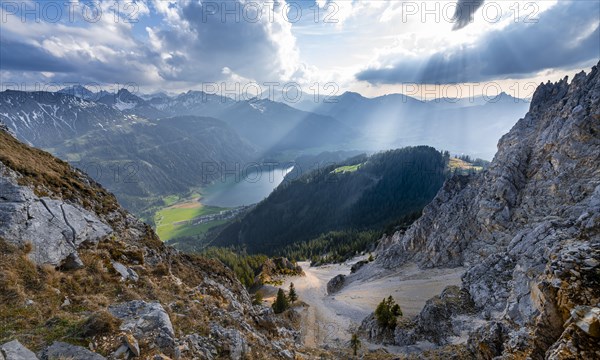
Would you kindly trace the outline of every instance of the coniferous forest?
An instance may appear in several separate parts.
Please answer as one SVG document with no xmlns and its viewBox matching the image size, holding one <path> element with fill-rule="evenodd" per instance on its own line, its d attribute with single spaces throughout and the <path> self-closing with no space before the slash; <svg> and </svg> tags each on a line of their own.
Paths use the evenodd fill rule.
<svg viewBox="0 0 600 360">
<path fill-rule="evenodd" d="M 248 253 L 261 253 L 269 255 L 282 254 L 295 259 L 320 257 L 328 252 L 339 259 L 366 249 L 381 235 L 381 229 L 405 225 L 418 217 L 423 207 L 434 197 L 446 178 L 449 154 L 440 152 L 431 147 L 417 146 L 383 152 L 371 156 L 359 155 L 339 164 L 327 166 L 284 184 L 240 219 L 225 227 L 215 234 L 211 245 L 244 247 Z M 379 229 L 378 233 L 368 231 Z"/>
</svg>

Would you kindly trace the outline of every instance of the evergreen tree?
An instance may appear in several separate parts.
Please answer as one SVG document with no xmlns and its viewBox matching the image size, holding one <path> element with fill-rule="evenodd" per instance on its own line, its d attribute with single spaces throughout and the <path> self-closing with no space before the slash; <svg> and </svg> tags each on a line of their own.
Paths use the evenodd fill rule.
<svg viewBox="0 0 600 360">
<path fill-rule="evenodd" d="M 396 318 L 403 315 L 400 306 L 396 304 L 391 295 L 387 299 L 383 299 L 381 303 L 377 307 L 375 311 L 375 315 L 379 325 L 384 328 L 393 330 L 396 326 Z"/>
<path fill-rule="evenodd" d="M 298 300 L 298 296 L 297 294 L 293 283 L 290 283 L 289 291 L 288 296 L 289 302 L 293 304 L 295 302 Z"/>
<path fill-rule="evenodd" d="M 361 346 L 361 342 L 357 334 L 355 332 L 352 336 L 350 343 L 351 347 L 353 351 L 354 356 L 357 356 L 358 350 Z"/>
<path fill-rule="evenodd" d="M 273 309 L 276 314 L 282 313 L 283 312 L 289 308 L 289 303 L 285 293 L 283 289 L 279 289 L 277 295 L 276 299 L 272 306 Z"/>
</svg>

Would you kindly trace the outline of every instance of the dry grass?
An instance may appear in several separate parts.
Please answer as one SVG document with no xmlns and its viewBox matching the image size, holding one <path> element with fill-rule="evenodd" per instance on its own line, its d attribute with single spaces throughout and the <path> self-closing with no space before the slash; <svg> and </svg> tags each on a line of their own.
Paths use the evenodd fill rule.
<svg viewBox="0 0 600 360">
<path fill-rule="evenodd" d="M 97 249 L 88 249 L 80 252 L 80 256 L 85 265 L 83 269 L 65 272 L 49 267 L 38 267 L 29 260 L 25 251 L 0 239 L 0 286 L 3 290 L 0 294 L 0 344 L 15 338 L 32 349 L 39 350 L 44 345 L 56 340 L 86 345 L 90 342 L 97 341 L 100 335 L 114 333 L 118 328 L 118 321 L 105 311 L 110 304 L 133 300 L 158 301 L 165 306 L 171 317 L 174 326 L 178 334 L 197 333 L 208 336 L 208 325 L 212 319 L 208 309 L 227 305 L 225 300 L 215 296 L 202 296 L 196 290 L 206 276 L 206 271 L 210 271 L 211 277 L 223 277 L 221 281 L 236 290 L 231 272 L 219 263 L 198 257 L 177 254 L 171 257 L 168 264 L 163 264 L 157 268 L 139 264 L 139 249 L 127 249 L 124 243 L 108 240 L 100 244 Z M 138 282 L 122 282 L 112 267 L 111 260 L 118 260 L 136 269 L 141 278 Z M 63 305 L 68 297 L 70 305 Z"/>
</svg>

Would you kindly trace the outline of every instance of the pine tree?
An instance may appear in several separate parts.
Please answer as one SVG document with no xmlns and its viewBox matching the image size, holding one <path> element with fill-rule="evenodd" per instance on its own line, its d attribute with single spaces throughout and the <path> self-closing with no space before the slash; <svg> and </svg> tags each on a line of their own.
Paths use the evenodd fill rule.
<svg viewBox="0 0 600 360">
<path fill-rule="evenodd" d="M 288 296 L 289 302 L 293 304 L 294 303 L 298 300 L 298 296 L 297 294 L 293 283 L 290 283 L 289 291 Z"/>
<path fill-rule="evenodd" d="M 391 295 L 387 299 L 383 299 L 381 303 L 377 307 L 375 311 L 375 315 L 379 325 L 384 328 L 387 328 L 393 330 L 396 326 L 396 317 L 403 315 L 400 306 L 396 304 Z"/>
<path fill-rule="evenodd" d="M 354 356 L 357 356 L 358 350 L 361 346 L 361 342 L 357 334 L 355 332 L 352 336 L 350 343 L 351 347 L 353 351 Z"/>
<path fill-rule="evenodd" d="M 272 306 L 273 309 L 276 314 L 282 313 L 283 312 L 289 308 L 289 303 L 287 298 L 283 289 L 279 289 L 277 295 L 276 299 Z"/>
</svg>

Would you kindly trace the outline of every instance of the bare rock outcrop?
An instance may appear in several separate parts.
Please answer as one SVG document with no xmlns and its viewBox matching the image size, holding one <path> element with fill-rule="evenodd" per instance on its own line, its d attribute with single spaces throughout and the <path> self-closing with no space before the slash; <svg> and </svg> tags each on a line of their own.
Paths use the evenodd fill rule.
<svg viewBox="0 0 600 360">
<path fill-rule="evenodd" d="M 431 204 L 426 207 L 421 218 L 403 234 L 395 234 L 391 239 L 392 245 L 380 253 L 376 260 L 359 271 L 368 274 L 371 268 L 396 268 L 408 262 L 415 262 L 422 267 L 469 267 L 463 277 L 462 290 L 468 293 L 476 310 L 476 316 L 471 316 L 467 342 L 472 355 L 479 358 L 507 357 L 566 358 L 569 352 L 592 354 L 595 350 L 589 347 L 595 336 L 594 326 L 576 326 L 593 320 L 600 305 L 600 176 L 600 74 L 597 66 L 588 75 L 579 72 L 569 84 L 566 78 L 556 83 L 541 84 L 534 94 L 529 112 L 499 141 L 497 153 L 488 170 L 473 176 L 456 176 L 447 181 Z M 454 326 L 450 332 L 445 326 L 438 329 L 439 343 L 444 343 L 442 337 L 455 334 L 461 326 Z M 574 319 L 571 312 L 584 306 L 587 314 Z M 423 326 L 422 312 L 415 326 Z M 411 341 L 419 341 L 425 338 L 417 336 Z"/>
<path fill-rule="evenodd" d="M 61 359 L 78 360 L 106 360 L 106 358 L 87 349 L 80 346 L 77 346 L 62 342 L 56 341 L 50 346 L 43 350 L 40 354 L 40 359 L 43 360 Z"/>
<path fill-rule="evenodd" d="M 0 163 L 0 193 L 0 236 L 7 241 L 18 245 L 31 244 L 32 248 L 29 257 L 37 264 L 49 264 L 57 266 L 70 257 L 67 265 L 79 263 L 77 249 L 87 243 L 96 243 L 104 237 L 112 233 L 112 228 L 93 213 L 76 204 L 46 197 L 37 196 L 30 187 L 18 185 L 18 175 L 13 171 Z"/>
<path fill-rule="evenodd" d="M 327 291 L 328 295 L 332 295 L 336 293 L 342 289 L 345 283 L 346 276 L 342 274 L 339 274 L 328 281 L 327 286 Z"/>
</svg>

